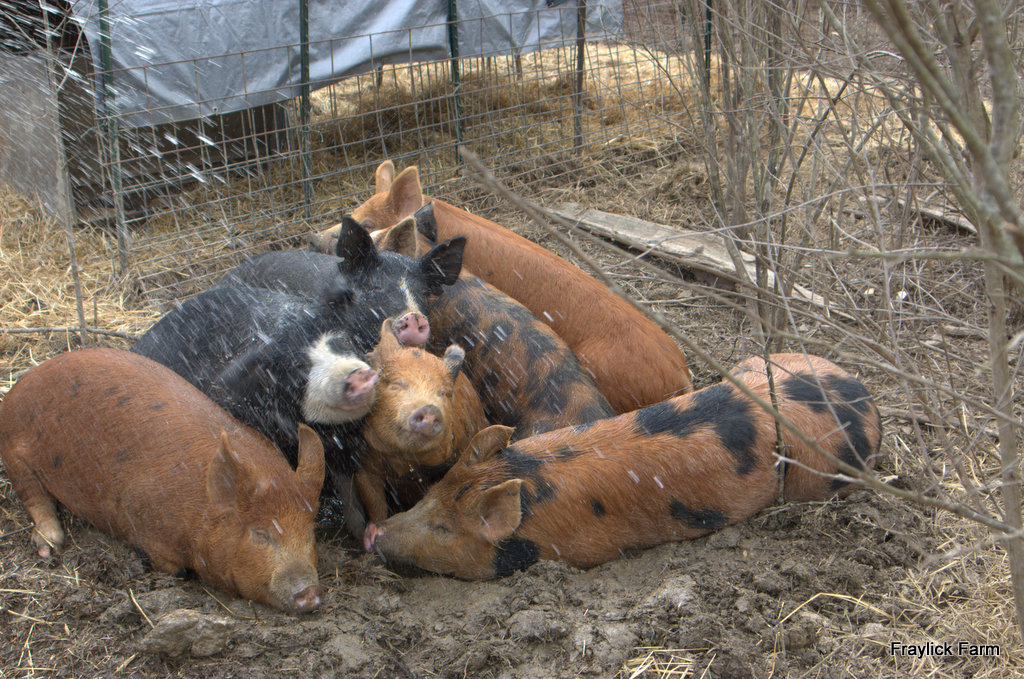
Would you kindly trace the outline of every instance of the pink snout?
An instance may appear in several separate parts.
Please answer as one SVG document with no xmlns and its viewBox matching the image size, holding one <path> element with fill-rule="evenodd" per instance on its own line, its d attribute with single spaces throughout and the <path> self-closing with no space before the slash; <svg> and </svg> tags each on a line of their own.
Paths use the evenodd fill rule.
<svg viewBox="0 0 1024 679">
<path fill-rule="evenodd" d="M 421 346 L 425 344 L 429 338 L 430 334 L 430 328 L 428 318 L 417 312 L 410 312 L 398 318 L 394 323 L 393 331 L 400 344 L 407 346 Z"/>
<path fill-rule="evenodd" d="M 427 437 L 434 437 L 441 433 L 443 425 L 443 415 L 438 407 L 433 405 L 425 405 L 415 410 L 410 416 L 408 422 L 409 429 L 415 433 Z"/>
<path fill-rule="evenodd" d="M 375 394 L 375 389 L 378 382 L 378 374 L 371 368 L 360 368 L 351 372 L 345 379 L 344 392 L 342 397 L 343 407 L 352 410 L 368 408 L 371 404 Z"/>
<path fill-rule="evenodd" d="M 295 613 L 305 613 L 313 611 L 320 606 L 321 602 L 320 590 L 318 585 L 310 585 L 293 595 L 287 604 L 288 609 Z"/>
<path fill-rule="evenodd" d="M 364 533 L 364 538 L 363 542 L 365 551 L 373 553 L 376 541 L 385 531 L 385 529 L 378 526 L 371 522 L 367 524 Z"/>
</svg>

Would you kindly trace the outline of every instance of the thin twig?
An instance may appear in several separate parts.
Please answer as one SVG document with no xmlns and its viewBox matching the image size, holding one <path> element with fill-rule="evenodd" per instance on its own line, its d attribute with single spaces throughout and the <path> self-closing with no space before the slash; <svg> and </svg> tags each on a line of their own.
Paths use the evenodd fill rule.
<svg viewBox="0 0 1024 679">
<path fill-rule="evenodd" d="M 79 332 L 82 328 L 71 326 L 66 326 L 62 327 L 46 327 L 24 328 L 0 328 L 0 333 L 13 334 L 29 334 L 54 332 L 75 333 Z M 89 333 L 101 335 L 118 337 L 133 341 L 137 339 L 137 335 L 119 331 L 108 330 L 86 326 L 84 330 Z"/>
</svg>

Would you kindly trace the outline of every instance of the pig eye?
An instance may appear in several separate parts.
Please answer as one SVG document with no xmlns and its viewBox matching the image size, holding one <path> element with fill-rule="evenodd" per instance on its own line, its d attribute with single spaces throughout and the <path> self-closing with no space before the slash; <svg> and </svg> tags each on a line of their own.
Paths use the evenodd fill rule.
<svg viewBox="0 0 1024 679">
<path fill-rule="evenodd" d="M 453 390 L 450 388 L 446 388 L 441 390 L 441 397 L 446 400 L 452 398 L 453 394 Z"/>
<path fill-rule="evenodd" d="M 434 531 L 446 534 L 450 534 L 453 532 L 447 524 L 443 523 L 438 523 L 433 526 Z"/>
<path fill-rule="evenodd" d="M 253 541 L 260 544 L 269 544 L 271 541 L 270 535 L 267 530 L 260 528 L 252 528 L 250 531 Z"/>
<path fill-rule="evenodd" d="M 393 381 L 389 384 L 389 388 L 400 390 L 404 390 L 408 388 L 408 383 L 404 380 L 399 379 Z"/>
</svg>

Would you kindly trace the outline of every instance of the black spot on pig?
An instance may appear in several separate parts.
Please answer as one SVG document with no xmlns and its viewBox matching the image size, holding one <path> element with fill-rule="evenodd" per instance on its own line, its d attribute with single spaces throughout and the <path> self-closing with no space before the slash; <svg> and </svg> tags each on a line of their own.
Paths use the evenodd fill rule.
<svg viewBox="0 0 1024 679">
<path fill-rule="evenodd" d="M 513 445 L 504 449 L 501 453 L 501 457 L 505 464 L 509 478 L 522 478 L 539 479 L 539 471 L 543 463 L 541 459 L 525 454 L 517 447 Z"/>
<path fill-rule="evenodd" d="M 794 375 L 782 383 L 782 391 L 789 400 L 803 403 L 815 412 L 820 413 L 826 410 L 829 400 L 814 376 L 808 375 Z"/>
<path fill-rule="evenodd" d="M 591 500 L 593 514 L 599 518 L 605 516 L 606 510 L 604 506 L 600 501 L 593 497 Z"/>
<path fill-rule="evenodd" d="M 520 489 L 520 498 L 521 510 L 523 517 L 528 517 L 534 514 L 534 506 L 551 500 L 557 495 L 557 488 L 550 481 L 536 476 L 533 480 L 532 488 L 527 487 L 528 484 L 523 484 Z"/>
<path fill-rule="evenodd" d="M 720 511 L 708 509 L 691 509 L 677 499 L 672 499 L 669 505 L 669 513 L 673 518 L 682 522 L 694 529 L 710 531 L 718 530 L 727 524 L 727 516 Z"/>
<path fill-rule="evenodd" d="M 126 395 L 118 399 L 115 403 L 116 407 L 123 407 L 130 403 L 132 399 L 131 397 Z"/>
<path fill-rule="evenodd" d="M 862 414 L 866 414 L 871 408 L 872 399 L 869 393 L 862 383 L 852 378 L 845 378 L 835 375 L 827 375 L 824 381 L 828 388 L 836 394 L 844 401 Z"/>
<path fill-rule="evenodd" d="M 509 575 L 518 570 L 525 569 L 537 562 L 539 558 L 539 548 L 535 543 L 527 539 L 516 537 L 505 538 L 497 547 L 493 563 L 496 576 L 501 577 Z"/>
<path fill-rule="evenodd" d="M 756 442 L 757 430 L 751 418 L 749 402 L 743 398 L 729 385 L 717 384 L 694 393 L 687 408 L 681 411 L 676 410 L 676 400 L 668 400 L 637 411 L 635 417 L 639 434 L 646 436 L 666 433 L 683 438 L 703 427 L 711 426 L 722 442 L 737 461 L 737 474 L 744 475 L 750 473 L 757 463 L 753 448 Z"/>
<path fill-rule="evenodd" d="M 150 409 L 154 411 L 162 411 L 165 407 L 165 403 L 161 401 L 156 401 L 151 404 Z"/>
</svg>

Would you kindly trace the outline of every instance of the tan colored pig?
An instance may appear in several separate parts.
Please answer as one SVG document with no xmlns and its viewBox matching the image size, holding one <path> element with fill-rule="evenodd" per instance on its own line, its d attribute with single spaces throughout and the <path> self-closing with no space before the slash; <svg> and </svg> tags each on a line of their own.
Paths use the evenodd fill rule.
<svg viewBox="0 0 1024 679">
<path fill-rule="evenodd" d="M 32 540 L 43 558 L 61 551 L 65 537 L 55 510 L 57 501 L 95 526 L 144 550 L 159 569 L 173 574 L 187 568 L 220 589 L 294 613 L 311 611 L 320 605 L 313 527 L 324 474 L 323 446 L 314 431 L 299 424 L 298 467 L 293 471 L 281 453 L 263 436 L 238 422 L 173 371 L 143 356 L 115 349 L 91 348 L 58 355 L 26 373 L 0 403 L 0 454 L 13 486 L 36 525 Z"/>
</svg>

